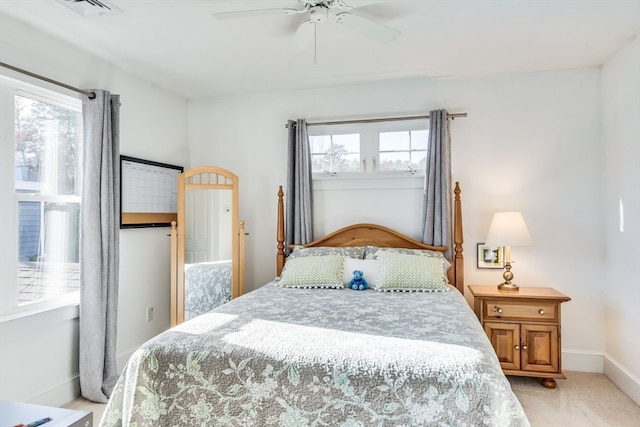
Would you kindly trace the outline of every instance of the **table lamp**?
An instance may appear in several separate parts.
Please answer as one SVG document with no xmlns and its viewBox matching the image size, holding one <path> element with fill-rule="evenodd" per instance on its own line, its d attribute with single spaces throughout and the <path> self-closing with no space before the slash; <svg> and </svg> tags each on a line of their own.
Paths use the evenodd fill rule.
<svg viewBox="0 0 640 427">
<path fill-rule="evenodd" d="M 503 274 L 504 282 L 498 285 L 498 288 L 502 290 L 511 290 L 515 291 L 519 289 L 518 285 L 512 282 L 513 274 L 511 271 L 511 246 L 527 246 L 532 244 L 532 240 L 521 212 L 498 212 L 494 214 L 485 243 L 488 246 L 504 246 L 503 263 L 505 270 Z"/>
</svg>

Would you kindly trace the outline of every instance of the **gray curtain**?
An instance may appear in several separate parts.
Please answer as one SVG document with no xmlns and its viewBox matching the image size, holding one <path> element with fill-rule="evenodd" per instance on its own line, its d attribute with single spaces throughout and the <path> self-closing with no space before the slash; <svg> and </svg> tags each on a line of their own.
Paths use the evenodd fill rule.
<svg viewBox="0 0 640 427">
<path fill-rule="evenodd" d="M 452 205 L 452 187 L 450 149 L 450 137 L 446 110 L 435 110 L 430 112 L 430 118 L 429 139 L 427 153 L 424 192 L 423 215 L 422 221 L 423 225 L 422 239 L 423 243 L 439 246 L 445 246 L 449 248 L 446 255 L 450 260 L 453 252 L 452 241 L 452 223 L 451 219 Z"/>
<path fill-rule="evenodd" d="M 96 95 L 96 99 L 83 101 L 83 127 L 84 131 L 82 203 L 80 233 L 80 280 L 81 286 L 79 330 L 79 360 L 81 395 L 87 399 L 96 402 L 106 403 L 114 387 L 118 376 L 115 351 L 116 342 L 117 304 L 118 303 L 120 179 L 119 160 L 119 95 L 111 95 L 108 91 L 92 90 Z"/>
<path fill-rule="evenodd" d="M 310 150 L 306 122 L 303 118 L 295 121 L 288 121 L 288 127 L 289 131 L 288 144 L 287 190 L 286 197 L 285 228 L 286 235 L 285 240 L 285 255 L 290 253 L 289 245 L 309 243 L 312 239 L 312 170 Z"/>
</svg>

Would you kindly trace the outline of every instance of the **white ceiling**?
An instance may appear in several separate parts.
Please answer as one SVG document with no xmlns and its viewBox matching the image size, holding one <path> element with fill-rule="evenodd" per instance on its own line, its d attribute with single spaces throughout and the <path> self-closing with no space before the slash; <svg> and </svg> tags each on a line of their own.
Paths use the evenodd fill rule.
<svg viewBox="0 0 640 427">
<path fill-rule="evenodd" d="M 412 78 L 464 77 L 596 66 L 601 64 L 640 30 L 640 0 L 392 0 L 358 8 L 354 12 L 403 32 L 394 42 L 383 44 L 330 21 L 317 25 L 317 49 L 293 50 L 290 44 L 298 24 L 306 17 L 302 15 L 258 17 L 224 20 L 214 18 L 213 13 L 242 10 L 284 7 L 299 8 L 298 0 L 109 0 L 125 12 L 119 15 L 84 17 L 54 0 L 0 0 L 0 11 L 16 18 L 105 59 L 170 91 L 188 98 L 198 98 L 231 94 L 320 87 Z"/>
</svg>

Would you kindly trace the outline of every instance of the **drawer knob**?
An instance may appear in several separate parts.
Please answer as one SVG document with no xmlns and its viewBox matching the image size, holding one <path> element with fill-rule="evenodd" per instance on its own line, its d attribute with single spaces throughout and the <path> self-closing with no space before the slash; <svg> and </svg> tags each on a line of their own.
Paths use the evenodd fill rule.
<svg viewBox="0 0 640 427">
<path fill-rule="evenodd" d="M 527 345 L 523 345 L 522 348 L 525 352 L 527 349 Z"/>
<path fill-rule="evenodd" d="M 519 345 L 515 345 L 514 348 L 516 350 L 520 350 L 520 346 Z"/>
<path fill-rule="evenodd" d="M 546 312 L 542 309 L 539 309 L 538 312 L 540 315 L 544 315 L 545 313 Z"/>
<path fill-rule="evenodd" d="M 497 313 L 501 314 L 503 313 L 503 309 L 501 307 L 497 307 L 496 309 Z"/>
</svg>

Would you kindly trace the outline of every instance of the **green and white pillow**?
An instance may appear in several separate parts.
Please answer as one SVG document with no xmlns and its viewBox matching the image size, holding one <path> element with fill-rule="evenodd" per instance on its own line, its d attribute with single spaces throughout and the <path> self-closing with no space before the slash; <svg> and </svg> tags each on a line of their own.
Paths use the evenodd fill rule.
<svg viewBox="0 0 640 427">
<path fill-rule="evenodd" d="M 447 272 L 451 266 L 451 263 L 445 257 L 443 252 L 435 251 L 433 250 L 421 249 L 390 248 L 373 246 L 366 246 L 364 259 L 378 259 L 381 253 L 390 252 L 409 255 L 440 258 L 443 262 L 443 271 L 446 277 Z"/>
<path fill-rule="evenodd" d="M 275 285 L 287 288 L 343 288 L 342 274 L 344 261 L 344 257 L 340 255 L 328 255 L 324 256 L 306 256 L 287 260 L 279 281 Z"/>
<path fill-rule="evenodd" d="M 389 251 L 383 251 L 378 254 L 378 268 L 377 285 L 375 289 L 379 291 L 406 291 L 435 292 L 448 291 L 449 287 L 444 273 L 443 262 L 444 258 L 427 256 L 418 256 L 405 254 Z"/>
</svg>

